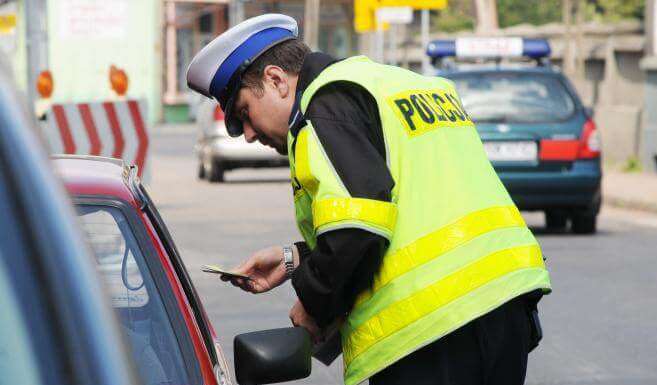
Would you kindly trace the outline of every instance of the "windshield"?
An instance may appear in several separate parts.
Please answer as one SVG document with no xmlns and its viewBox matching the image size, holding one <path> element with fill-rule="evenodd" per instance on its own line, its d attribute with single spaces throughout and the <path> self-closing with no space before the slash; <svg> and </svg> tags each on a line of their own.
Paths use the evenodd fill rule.
<svg viewBox="0 0 657 385">
<path fill-rule="evenodd" d="M 546 123 L 563 121 L 573 114 L 575 106 L 574 101 L 562 82 L 557 77 L 537 73 L 495 72 L 489 73 L 469 73 L 455 74 L 448 76 L 454 82 L 466 110 L 474 122 L 479 123 Z"/>
<path fill-rule="evenodd" d="M 189 380 L 184 368 L 182 355 L 161 298 L 127 219 L 119 209 L 107 206 L 81 205 L 77 208 L 88 241 L 94 252 L 98 270 L 111 297 L 111 303 L 117 314 L 122 325 L 122 329 L 131 345 L 134 361 L 145 384 L 150 385 L 179 384 L 188 384 Z"/>
</svg>

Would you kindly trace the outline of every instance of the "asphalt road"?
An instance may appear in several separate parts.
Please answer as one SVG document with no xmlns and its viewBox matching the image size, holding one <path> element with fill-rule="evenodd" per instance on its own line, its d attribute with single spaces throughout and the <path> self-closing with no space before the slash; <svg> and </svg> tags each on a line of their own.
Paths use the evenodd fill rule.
<svg viewBox="0 0 657 385">
<path fill-rule="evenodd" d="M 600 218 L 598 235 L 582 236 L 546 232 L 541 214 L 527 213 L 526 219 L 537 235 L 548 261 L 554 292 L 542 300 L 540 308 L 545 337 L 541 345 L 531 354 L 526 384 L 535 385 L 657 385 L 657 216 L 605 207 Z M 200 265 L 214 263 L 229 267 L 237 264 L 252 252 L 268 246 L 292 242 L 300 239 L 294 223 L 291 192 L 287 169 L 240 170 L 227 173 L 227 184 L 210 184 L 196 179 L 196 162 L 192 154 L 194 135 L 171 131 L 153 137 L 152 178 L 148 187 L 173 235 L 232 365 L 232 338 L 240 333 L 289 325 L 288 312 L 295 298 L 289 283 L 269 293 L 258 295 L 247 294 L 200 271 Z M 340 363 L 327 368 L 315 361 L 311 377 L 299 384 L 342 384 Z"/>
</svg>

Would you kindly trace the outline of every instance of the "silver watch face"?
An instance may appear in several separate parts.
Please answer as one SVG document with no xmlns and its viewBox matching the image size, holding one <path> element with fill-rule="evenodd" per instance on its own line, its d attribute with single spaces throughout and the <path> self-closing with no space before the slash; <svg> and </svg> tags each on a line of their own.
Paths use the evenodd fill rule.
<svg viewBox="0 0 657 385">
<path fill-rule="evenodd" d="M 283 260 L 286 273 L 287 277 L 291 277 L 294 270 L 294 266 L 293 253 L 292 247 L 288 246 L 284 246 L 283 249 Z"/>
</svg>

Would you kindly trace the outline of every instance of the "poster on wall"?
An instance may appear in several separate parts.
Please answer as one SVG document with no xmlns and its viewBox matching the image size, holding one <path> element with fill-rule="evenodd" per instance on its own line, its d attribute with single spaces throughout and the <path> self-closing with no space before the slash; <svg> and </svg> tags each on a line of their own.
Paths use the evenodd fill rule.
<svg viewBox="0 0 657 385">
<path fill-rule="evenodd" d="M 7 54 L 11 54 L 16 50 L 17 32 L 17 6 L 15 1 L 0 0 L 0 52 L 3 52 Z"/>
<path fill-rule="evenodd" d="M 60 39 L 74 39 L 78 38 L 93 39 L 118 39 L 127 38 L 127 34 L 129 21 L 128 0 L 60 0 L 57 2 L 58 10 L 58 30 Z"/>
</svg>

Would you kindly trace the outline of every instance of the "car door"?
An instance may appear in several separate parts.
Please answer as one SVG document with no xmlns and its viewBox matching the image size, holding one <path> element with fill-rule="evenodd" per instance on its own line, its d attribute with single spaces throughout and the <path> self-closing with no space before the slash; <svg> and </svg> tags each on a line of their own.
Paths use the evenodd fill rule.
<svg viewBox="0 0 657 385">
<path fill-rule="evenodd" d="M 105 301 L 88 253 L 77 230 L 69 203 L 63 190 L 53 175 L 43 149 L 35 136 L 34 124 L 18 101 L 22 100 L 11 87 L 11 79 L 0 64 L 0 342 L 0 384 L 91 384 L 98 385 L 121 384 L 136 384 L 133 371 L 122 344 L 117 325 L 105 306 Z"/>
<path fill-rule="evenodd" d="M 176 287 L 172 287 L 167 261 L 163 259 L 137 208 L 117 198 L 107 197 L 77 196 L 75 202 L 82 227 L 94 252 L 98 270 L 110 294 L 112 305 L 131 348 L 135 364 L 144 383 L 148 385 L 173 384 L 209 384 L 202 369 L 203 363 L 199 361 L 193 333 L 182 310 Z"/>
<path fill-rule="evenodd" d="M 144 212 L 147 218 L 157 235 L 169 259 L 192 312 L 199 332 L 202 337 L 203 343 L 214 372 L 215 377 L 218 383 L 222 385 L 231 383 L 228 366 L 221 347 L 218 342 L 214 329 L 210 323 L 201 301 L 189 275 L 174 241 L 169 232 L 154 203 L 151 199 L 143 185 L 139 184 L 137 180 L 132 180 L 135 185 L 133 190 L 139 192 L 140 198 L 144 203 Z"/>
</svg>

